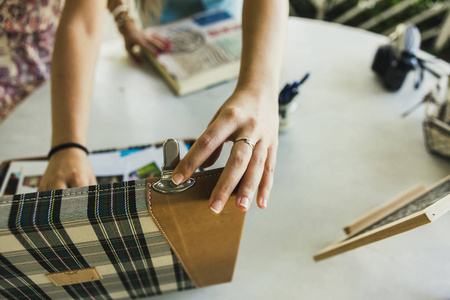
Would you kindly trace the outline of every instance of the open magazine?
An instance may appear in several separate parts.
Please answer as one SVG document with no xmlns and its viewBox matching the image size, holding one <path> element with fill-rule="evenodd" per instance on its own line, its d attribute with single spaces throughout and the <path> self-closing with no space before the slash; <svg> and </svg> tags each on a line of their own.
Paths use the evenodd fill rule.
<svg viewBox="0 0 450 300">
<path fill-rule="evenodd" d="M 149 177 L 159 177 L 161 173 L 161 169 L 163 162 L 163 147 L 149 146 L 144 148 L 133 148 L 125 150 L 116 150 L 104 152 L 93 153 L 88 156 L 88 159 L 91 164 L 97 179 L 98 184 L 103 184 L 142 179 Z M 7 171 L 2 182 L 0 182 L 0 196 L 28 193 L 36 192 L 43 174 L 47 168 L 48 160 L 17 160 L 10 163 Z M 188 145 L 180 140 L 180 158 L 184 157 L 188 150 Z"/>
<path fill-rule="evenodd" d="M 239 72 L 240 61 L 242 46 L 242 33 L 241 22 L 233 18 L 227 11 L 215 10 L 208 12 L 197 14 L 189 18 L 149 29 L 150 33 L 154 32 L 169 39 L 172 45 L 170 51 L 157 56 L 144 50 L 144 55 L 157 69 L 177 94 L 182 95 L 193 92 L 224 81 L 236 78 Z"/>
</svg>

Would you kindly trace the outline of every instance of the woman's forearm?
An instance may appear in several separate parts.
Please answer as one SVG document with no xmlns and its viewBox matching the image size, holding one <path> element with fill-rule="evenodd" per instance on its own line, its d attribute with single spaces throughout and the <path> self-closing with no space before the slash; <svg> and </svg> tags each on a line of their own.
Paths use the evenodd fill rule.
<svg viewBox="0 0 450 300">
<path fill-rule="evenodd" d="M 286 27 L 288 15 L 288 0 L 244 0 L 242 23 L 243 29 L 243 44 L 240 73 L 237 89 L 255 90 L 268 89 L 278 92 L 279 83 L 286 33 Z"/>
<path fill-rule="evenodd" d="M 93 0 L 67 0 L 65 6 L 57 32 L 52 63 L 51 89 L 52 93 L 52 147 L 67 142 L 74 142 L 82 144 L 86 144 L 87 131 L 89 115 L 90 100 L 94 77 L 97 57 L 100 43 L 104 12 L 106 7 L 106 1 Z"/>
</svg>

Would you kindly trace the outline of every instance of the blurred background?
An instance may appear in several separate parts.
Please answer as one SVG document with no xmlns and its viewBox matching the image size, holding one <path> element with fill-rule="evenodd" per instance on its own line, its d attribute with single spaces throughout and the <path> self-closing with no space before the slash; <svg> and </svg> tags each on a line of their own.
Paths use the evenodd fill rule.
<svg viewBox="0 0 450 300">
<path fill-rule="evenodd" d="M 422 45 L 421 49 L 431 53 L 447 61 L 450 61 L 450 0 L 290 0 L 290 14 L 293 16 L 329 21 L 338 23 L 349 26 L 356 27 L 384 35 L 388 35 L 395 30 L 396 25 L 400 23 L 411 23 L 416 25 L 419 29 L 421 33 Z"/>
</svg>

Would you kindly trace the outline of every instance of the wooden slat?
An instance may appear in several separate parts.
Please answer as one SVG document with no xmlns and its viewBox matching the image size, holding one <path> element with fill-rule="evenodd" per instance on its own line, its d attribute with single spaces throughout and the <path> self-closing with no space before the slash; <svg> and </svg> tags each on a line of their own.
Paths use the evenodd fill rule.
<svg viewBox="0 0 450 300">
<path fill-rule="evenodd" d="M 450 9 L 449 11 L 446 18 L 442 24 L 441 29 L 442 27 L 441 31 L 438 36 L 435 43 L 435 50 L 440 51 L 445 45 L 450 38 Z"/>
<path fill-rule="evenodd" d="M 374 5 L 381 1 L 382 0 L 373 0 L 371 1 L 361 2 L 357 5 L 340 16 L 333 20 L 333 22 L 341 23 L 341 24 L 346 22 L 348 21 L 362 12 L 368 9 Z"/>
<path fill-rule="evenodd" d="M 426 208 L 410 215 L 391 222 L 363 233 L 350 236 L 343 240 L 336 242 L 321 250 L 313 257 L 316 262 L 357 248 L 404 232 L 408 231 L 431 222 L 437 219 L 449 211 L 450 211 L 450 194 L 448 194 Z M 412 190 L 403 197 L 406 199 L 412 197 L 413 201 L 425 193 L 433 190 L 442 184 L 450 180 L 450 176 L 448 176 L 426 190 L 420 193 L 421 187 L 419 186 Z M 393 209 L 386 204 L 387 209 L 378 209 L 378 211 L 391 210 Z M 419 196 L 411 196 L 418 192 Z M 372 213 L 368 215 L 370 217 L 374 214 Z M 402 206 L 408 205 L 409 202 Z M 393 202 L 398 202 L 398 198 L 397 200 Z"/>
<path fill-rule="evenodd" d="M 363 246 L 372 243 L 376 242 L 381 240 L 413 229 L 431 222 L 426 214 L 422 212 L 420 212 L 373 230 L 350 239 L 335 243 L 324 249 L 319 252 L 313 257 L 315 261 L 319 261 Z"/>
<path fill-rule="evenodd" d="M 421 13 L 403 21 L 402 22 L 402 23 L 413 24 L 417 25 L 424 21 L 425 21 L 434 16 L 445 11 L 445 10 L 449 9 L 450 5 L 449 3 L 437 3 L 427 10 Z M 394 31 L 396 27 L 391 27 L 383 32 L 382 34 L 384 35 L 388 35 Z"/>
<path fill-rule="evenodd" d="M 426 187 L 423 185 L 418 185 L 404 193 L 400 196 L 384 204 L 365 215 L 360 218 L 344 228 L 344 231 L 350 236 L 364 229 L 389 215 L 412 201 L 427 191 Z"/>
<path fill-rule="evenodd" d="M 440 28 L 439 27 L 435 27 L 421 33 L 421 41 L 423 42 L 429 39 L 434 38 L 438 36 L 440 32 Z"/>
<path fill-rule="evenodd" d="M 371 19 L 358 26 L 360 28 L 368 30 L 373 27 L 386 20 L 401 12 L 407 8 L 417 0 L 405 0 L 401 2 L 384 11 Z"/>
</svg>

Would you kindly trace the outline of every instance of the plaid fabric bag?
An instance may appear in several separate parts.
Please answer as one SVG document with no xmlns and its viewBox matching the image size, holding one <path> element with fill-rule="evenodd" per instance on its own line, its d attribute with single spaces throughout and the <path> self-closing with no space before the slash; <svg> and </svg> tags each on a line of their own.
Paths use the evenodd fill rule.
<svg viewBox="0 0 450 300">
<path fill-rule="evenodd" d="M 230 200 L 220 215 L 213 214 L 208 208 L 208 199 L 221 173 L 221 169 L 194 173 L 195 185 L 188 190 L 175 194 L 165 194 L 155 191 L 153 185 L 161 178 L 155 178 L 101 185 L 8 196 L 0 198 L 0 295 L 7 299 L 126 299 L 152 296 L 172 291 L 180 291 L 230 281 L 232 277 L 245 217 L 245 213 L 238 211 Z"/>
</svg>

